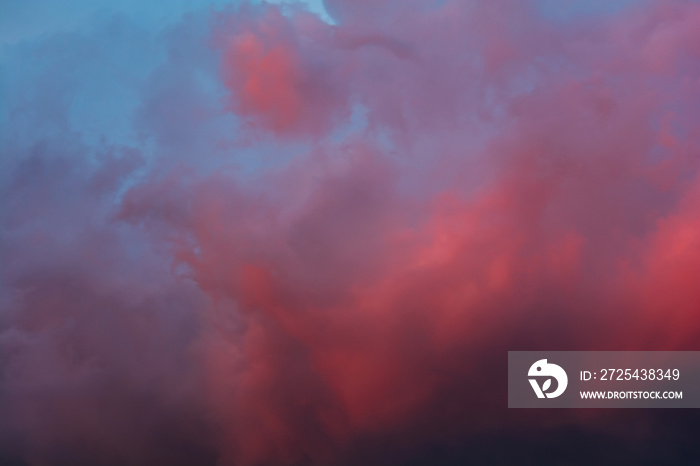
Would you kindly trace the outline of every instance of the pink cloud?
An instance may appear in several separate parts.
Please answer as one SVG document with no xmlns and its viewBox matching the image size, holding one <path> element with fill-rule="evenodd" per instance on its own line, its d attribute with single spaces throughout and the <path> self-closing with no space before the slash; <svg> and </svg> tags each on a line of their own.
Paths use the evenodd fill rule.
<svg viewBox="0 0 700 466">
<path fill-rule="evenodd" d="M 190 458 L 222 464 L 379 464 L 434 444 L 449 446 L 527 437 L 527 432 L 573 426 L 586 434 L 643 440 L 648 431 L 614 432 L 630 418 L 620 414 L 543 413 L 528 418 L 505 409 L 504 353 L 509 349 L 694 349 L 699 331 L 700 222 L 698 169 L 700 89 L 696 25 L 700 9 L 690 2 L 638 6 L 623 15 L 561 23 L 543 19 L 533 4 L 506 2 L 356 2 L 326 1 L 334 26 L 297 10 L 250 7 L 213 14 L 212 46 L 221 62 L 213 74 L 226 98 L 218 116 L 210 100 L 192 120 L 146 104 L 140 118 L 155 127 L 156 160 L 108 155 L 93 167 L 90 152 L 80 143 L 58 145 L 68 154 L 44 152 L 40 145 L 13 173 L 3 225 L 9 259 L 3 275 L 10 310 L 0 329 L 0 345 L 5 351 L 0 403 L 10 408 L 2 429 L 24 439 L 16 449 L 31 464 L 49 464 L 53 458 L 96 464 L 187 464 Z M 196 133 L 204 128 L 217 142 L 231 136 L 207 119 L 233 115 L 240 121 L 241 140 L 283 151 L 304 143 L 304 154 L 244 176 L 203 150 Z M 168 158 L 182 128 L 192 132 L 187 154 Z M 188 108 L 199 108 L 192 78 L 186 82 Z M 160 92 L 145 95 L 159 102 Z"/>
</svg>

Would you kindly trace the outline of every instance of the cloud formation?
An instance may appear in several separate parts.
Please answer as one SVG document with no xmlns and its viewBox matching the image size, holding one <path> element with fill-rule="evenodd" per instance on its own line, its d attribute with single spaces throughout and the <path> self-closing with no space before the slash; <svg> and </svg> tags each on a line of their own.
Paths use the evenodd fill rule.
<svg viewBox="0 0 700 466">
<path fill-rule="evenodd" d="M 511 463 L 516 458 L 556 462 L 585 446 L 581 461 L 602 461 L 596 452 L 616 443 L 635 463 L 690 459 L 693 427 L 683 415 L 628 413 L 510 413 L 505 407 L 504 367 L 506 350 L 695 350 L 700 329 L 700 178 L 700 6 L 694 1 L 638 2 L 615 11 L 555 17 L 546 2 L 382 1 L 326 0 L 330 22 L 300 5 L 243 4 L 170 12 L 162 24 L 123 12 L 95 15 L 71 31 L 7 41 L 2 48 L 4 102 L 0 108 L 1 165 L 0 463 L 36 465 L 212 464 L 233 465 Z"/>
</svg>

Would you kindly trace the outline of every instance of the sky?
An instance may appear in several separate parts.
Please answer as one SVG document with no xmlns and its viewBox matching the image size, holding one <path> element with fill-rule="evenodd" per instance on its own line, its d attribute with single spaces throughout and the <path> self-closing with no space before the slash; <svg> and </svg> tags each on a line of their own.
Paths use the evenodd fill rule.
<svg viewBox="0 0 700 466">
<path fill-rule="evenodd" d="M 700 423 L 690 410 L 507 410 L 505 374 L 508 350 L 700 350 L 700 5 L 697 1 L 333 0 L 298 2 L 225 1 L 0 0 L 0 465 L 269 465 L 658 464 L 697 464 Z"/>
</svg>

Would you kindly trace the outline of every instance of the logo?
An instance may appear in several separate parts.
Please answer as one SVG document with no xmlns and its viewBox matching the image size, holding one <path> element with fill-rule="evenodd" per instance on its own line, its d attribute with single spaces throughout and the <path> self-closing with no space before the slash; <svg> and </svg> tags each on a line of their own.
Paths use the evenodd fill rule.
<svg viewBox="0 0 700 466">
<path fill-rule="evenodd" d="M 566 373 L 559 365 L 548 363 L 546 359 L 542 359 L 535 362 L 530 368 L 528 372 L 528 377 L 535 377 L 546 378 L 541 387 L 536 379 L 530 378 L 529 381 L 538 398 L 555 398 L 561 395 L 566 389 L 568 382 L 568 378 Z M 551 392 L 546 392 L 551 388 L 552 377 L 557 381 L 556 389 Z"/>
</svg>

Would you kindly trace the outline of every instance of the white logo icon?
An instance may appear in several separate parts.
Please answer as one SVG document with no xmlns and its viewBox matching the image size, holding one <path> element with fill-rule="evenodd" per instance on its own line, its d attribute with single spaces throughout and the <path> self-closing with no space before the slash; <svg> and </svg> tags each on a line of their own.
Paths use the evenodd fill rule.
<svg viewBox="0 0 700 466">
<path fill-rule="evenodd" d="M 529 378 L 529 381 L 535 392 L 538 398 L 555 398 L 561 395 L 566 389 L 568 382 L 568 378 L 566 373 L 559 365 L 547 363 L 547 359 L 542 359 L 535 362 L 530 368 L 528 374 L 529 377 L 548 377 L 541 387 L 536 379 Z M 548 393 L 547 390 L 551 387 L 552 378 L 556 379 L 557 383 L 556 391 Z"/>
</svg>

